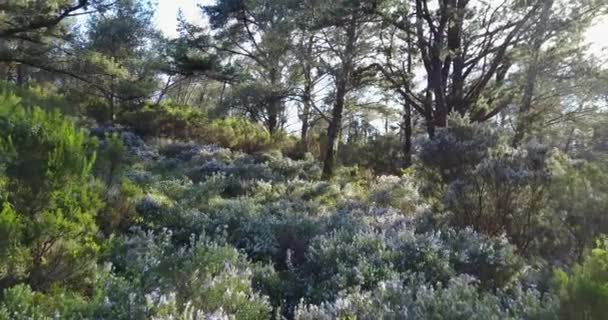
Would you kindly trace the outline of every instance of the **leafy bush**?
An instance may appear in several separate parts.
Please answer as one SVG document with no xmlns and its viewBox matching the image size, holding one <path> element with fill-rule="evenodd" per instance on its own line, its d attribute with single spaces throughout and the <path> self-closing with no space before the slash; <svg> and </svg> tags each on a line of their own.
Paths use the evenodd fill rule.
<svg viewBox="0 0 608 320">
<path fill-rule="evenodd" d="M 160 136 L 164 136 L 182 139 L 189 139 L 200 135 L 200 131 L 206 120 L 205 114 L 197 108 L 184 106 L 179 106 L 168 103 L 164 103 L 159 105 L 147 104 L 134 111 L 129 111 L 125 112 L 119 116 L 118 122 L 129 127 L 137 133 L 146 136 L 156 137 Z"/>
<path fill-rule="evenodd" d="M 448 183 L 464 176 L 478 164 L 488 156 L 490 149 L 498 145 L 501 137 L 499 132 L 488 124 L 472 123 L 466 118 L 462 118 L 458 116 L 450 117 L 450 123 L 449 127 L 437 129 L 434 139 L 425 139 L 420 146 L 420 150 L 418 155 L 423 166 L 423 171 L 433 170 L 438 175 L 439 179 L 435 179 L 430 175 L 423 177 L 429 180 L 429 184 L 438 183 Z"/>
<path fill-rule="evenodd" d="M 559 219 L 566 227 L 568 231 L 555 238 L 554 243 L 569 247 L 570 241 L 574 243 L 574 259 L 578 258 L 587 249 L 592 247 L 596 238 L 602 234 L 608 234 L 608 218 L 605 214 L 608 210 L 608 180 L 606 163 L 601 162 L 591 163 L 567 159 L 562 156 L 560 161 L 555 163 L 557 173 L 555 181 L 551 186 L 550 197 L 552 210 L 559 213 Z"/>
<path fill-rule="evenodd" d="M 450 223 L 461 227 L 472 226 L 477 230 L 494 236 L 506 233 L 514 244 L 523 252 L 529 249 L 541 229 L 551 221 L 551 217 L 547 217 L 548 197 L 548 188 L 550 184 L 551 174 L 548 164 L 549 152 L 545 146 L 532 144 L 525 149 L 521 148 L 517 150 L 504 147 L 493 151 L 472 170 L 450 183 L 444 198 L 445 208 L 451 212 Z"/>
<path fill-rule="evenodd" d="M 57 112 L 46 112 L 38 108 L 27 110 L 21 107 L 17 99 L 5 96 L 0 96 L 0 130 L 3 134 L 0 138 L 0 173 L 6 186 L 6 195 L 2 196 L 3 205 L 0 229 L 8 230 L 12 237 L 2 240 L 0 264 L 0 288 L 5 288 L 15 283 L 28 282 L 34 289 L 48 288 L 51 284 L 61 282 L 68 284 L 81 285 L 95 265 L 95 257 L 99 247 L 96 238 L 95 216 L 100 207 L 99 188 L 93 183 L 91 172 L 95 157 L 95 142 Z"/>
<path fill-rule="evenodd" d="M 488 125 L 474 124 L 458 119 L 452 126 L 438 130 L 436 139 L 424 142 L 421 148 L 420 155 L 424 167 L 419 170 L 419 176 L 426 181 L 422 191 L 434 205 L 434 219 L 459 228 L 472 227 L 476 230 L 494 236 L 506 234 L 522 253 L 541 252 L 550 242 L 550 233 L 555 231 L 556 215 L 549 209 L 549 190 L 554 175 L 552 171 L 553 154 L 548 147 L 533 141 L 517 149 L 507 146 L 502 134 Z"/>
<path fill-rule="evenodd" d="M 210 119 L 200 110 L 194 107 L 180 106 L 164 103 L 166 104 L 152 105 L 148 104 L 134 111 L 124 112 L 117 121 L 122 124 L 127 126 L 139 134 L 150 137 L 157 137 L 161 136 L 184 140 L 192 140 L 202 143 L 218 145 L 222 147 L 251 153 L 273 149 L 282 150 L 288 150 L 295 146 L 295 139 L 282 133 L 272 135 L 261 126 L 241 118 Z"/>
<path fill-rule="evenodd" d="M 286 149 L 292 147 L 295 143 L 292 139 L 280 133 L 272 135 L 261 126 L 240 118 L 227 118 L 223 119 L 215 119 L 208 123 L 203 129 L 200 137 L 201 141 L 208 143 L 215 143 L 223 147 L 242 151 L 250 153 L 272 149 Z"/>
<path fill-rule="evenodd" d="M 556 280 L 561 292 L 561 300 L 560 313 L 562 319 L 604 319 L 608 313 L 608 270 L 608 239 L 603 238 L 597 242 L 597 247 L 590 252 L 585 258 L 582 264 L 574 266 L 570 276 L 566 272 L 559 270 L 556 273 Z"/>
<path fill-rule="evenodd" d="M 369 201 L 383 207 L 392 207 L 400 210 L 404 213 L 413 215 L 424 209 L 425 205 L 419 193 L 417 184 L 413 177 L 406 175 L 401 177 L 393 176 L 383 176 L 377 177 L 370 187 L 369 195 L 370 194 Z"/>
<path fill-rule="evenodd" d="M 28 286 L 23 284 L 19 284 L 4 291 L 2 302 L 0 302 L 0 320 L 23 320 L 34 319 L 47 320 L 56 319 L 59 315 L 63 318 L 74 319 L 85 318 L 90 317 L 90 311 L 87 299 L 75 293 L 63 290 L 59 287 L 55 287 L 48 293 L 35 292 Z"/>
</svg>

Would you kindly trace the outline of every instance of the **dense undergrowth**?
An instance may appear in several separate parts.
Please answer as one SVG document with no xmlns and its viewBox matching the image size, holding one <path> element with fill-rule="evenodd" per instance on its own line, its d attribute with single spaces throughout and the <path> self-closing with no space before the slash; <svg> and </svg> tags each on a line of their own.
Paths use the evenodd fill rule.
<svg viewBox="0 0 608 320">
<path fill-rule="evenodd" d="M 508 147 L 501 132 L 485 125 L 473 125 L 455 117 L 450 128 L 440 130 L 436 139 L 422 144 L 418 165 L 399 176 L 373 176 L 356 167 L 343 167 L 332 181 L 322 181 L 320 165 L 310 155 L 297 160 L 285 157 L 266 138 L 253 135 L 255 126 L 240 120 L 216 120 L 201 129 L 212 144 L 143 138 L 119 127 L 93 129 L 86 132 L 60 113 L 34 108 L 10 95 L 0 96 L 0 290 L 0 319 L 267 319 L 271 318 L 314 319 L 602 319 L 605 311 L 608 257 L 605 239 L 586 255 L 608 225 L 602 215 L 606 206 L 602 165 L 570 160 L 566 156 L 536 142 L 518 150 Z"/>
</svg>

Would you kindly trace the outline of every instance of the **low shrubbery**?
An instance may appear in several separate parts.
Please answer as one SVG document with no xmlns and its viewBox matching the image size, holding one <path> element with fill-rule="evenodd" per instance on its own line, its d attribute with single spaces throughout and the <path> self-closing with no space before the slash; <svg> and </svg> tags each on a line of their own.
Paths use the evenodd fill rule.
<svg viewBox="0 0 608 320">
<path fill-rule="evenodd" d="M 179 106 L 164 103 L 157 105 L 146 105 L 138 110 L 124 113 L 119 119 L 119 123 L 124 124 L 139 134 L 150 137 L 165 137 L 184 140 L 190 140 L 206 144 L 215 144 L 222 147 L 252 153 L 260 151 L 267 151 L 272 149 L 288 151 L 295 146 L 295 139 L 282 133 L 272 135 L 261 126 L 241 118 L 209 119 L 204 112 L 193 107 Z"/>
<path fill-rule="evenodd" d="M 119 116 L 118 122 L 127 126 L 140 135 L 156 137 L 163 136 L 181 139 L 188 139 L 192 137 L 200 136 L 200 130 L 206 121 L 206 115 L 200 110 L 193 107 L 181 106 L 165 103 L 156 105 L 152 104 L 147 104 L 134 111 L 129 111 L 125 112 Z"/>
<path fill-rule="evenodd" d="M 437 131 L 438 140 L 423 143 L 420 156 L 423 167 L 417 167 L 400 176 L 373 176 L 368 169 L 356 167 L 341 167 L 333 181 L 321 181 L 319 164 L 309 156 L 299 160 L 287 159 L 268 145 L 277 146 L 275 139 L 249 123 L 233 119 L 211 121 L 214 145 L 186 142 L 146 143 L 134 134 L 116 129 L 91 130 L 99 139 L 93 139 L 59 114 L 21 107 L 17 99 L 4 97 L 0 104 L 0 147 L 0 289 L 0 319 L 84 318 L 89 319 L 265 319 L 280 316 L 290 319 L 553 319 L 599 319 L 605 310 L 605 240 L 578 266 L 551 277 L 549 268 L 557 261 L 566 266 L 606 227 L 597 212 L 603 207 L 601 169 L 571 160 L 536 143 L 515 150 L 504 145 L 501 133 L 479 125 L 460 123 Z M 453 162 L 442 143 L 449 140 L 454 154 L 471 147 L 474 152 Z M 577 225 L 578 214 L 590 219 Z M 575 204 L 573 199 L 586 199 L 585 203 Z"/>
</svg>

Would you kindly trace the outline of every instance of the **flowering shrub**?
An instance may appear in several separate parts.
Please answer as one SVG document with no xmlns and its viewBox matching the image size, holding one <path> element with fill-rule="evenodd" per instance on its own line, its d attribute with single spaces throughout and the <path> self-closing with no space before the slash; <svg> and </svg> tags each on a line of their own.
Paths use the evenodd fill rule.
<svg viewBox="0 0 608 320">
<path fill-rule="evenodd" d="M 550 252 L 547 235 L 565 231 L 551 223 L 560 221 L 554 210 L 562 207 L 571 216 L 574 207 L 567 207 L 562 198 L 549 201 L 548 193 L 564 190 L 551 185 L 555 179 L 580 179 L 567 190 L 570 195 L 582 193 L 583 185 L 603 186 L 598 179 L 569 175 L 574 167 L 541 144 L 531 143 L 517 150 L 503 144 L 501 133 L 482 125 L 455 124 L 449 128 L 437 130 L 439 139 L 422 144 L 421 158 L 426 167 L 413 168 L 406 175 L 373 177 L 370 171 L 356 167 L 340 168 L 334 181 L 320 181 L 319 165 L 312 159 L 289 160 L 275 150 L 247 153 L 216 146 L 159 139 L 150 144 L 125 131 L 109 129 L 99 135 L 105 159 L 97 163 L 97 176 L 105 181 L 104 210 L 96 221 L 103 233 L 92 227 L 88 236 L 106 237 L 106 242 L 90 242 L 95 251 L 71 251 L 96 259 L 64 261 L 80 266 L 81 277 L 68 277 L 69 285 L 56 289 L 57 280 L 43 286 L 23 280 L 12 283 L 5 279 L 30 279 L 30 252 L 23 243 L 29 227 L 22 213 L 27 201 L 14 201 L 31 195 L 15 187 L 18 159 L 30 161 L 29 153 L 1 154 L 0 199 L 4 205 L 0 211 L 0 262 L 0 285 L 5 285 L 0 304 L 0 319 L 61 318 L 121 319 L 300 319 L 541 319 L 574 318 L 577 312 L 600 312 L 602 278 L 601 251 L 595 251 L 572 275 L 558 272 L 561 286 L 551 286 L 546 270 L 550 262 L 526 255 L 531 252 Z M 91 175 L 81 177 L 70 170 L 70 160 L 52 167 L 63 170 L 57 181 L 74 176 L 80 183 L 53 184 L 56 189 L 69 194 L 96 190 Z M 453 156 L 471 147 L 471 153 L 452 160 L 442 144 L 448 144 Z M 601 206 L 601 199 L 590 194 L 590 206 Z M 93 160 L 82 155 L 61 153 L 69 158 Z M 67 239 L 71 249 L 86 244 Z M 122 152 L 136 155 L 121 163 Z M 10 127 L 13 132 L 22 133 L 23 127 Z M 13 140 L 3 139 L 3 146 L 10 146 Z M 27 128 L 36 127 L 21 117 Z M 72 149 L 90 157 L 86 152 L 78 148 Z M 33 153 L 44 159 L 48 153 Z"/>
<path fill-rule="evenodd" d="M 370 187 L 370 201 L 384 207 L 392 207 L 400 210 L 406 214 L 415 214 L 424 209 L 424 205 L 413 177 L 407 176 L 398 177 L 396 176 L 379 176 Z"/>
<path fill-rule="evenodd" d="M 510 241 L 517 246 L 522 253 L 548 251 L 545 247 L 551 243 L 546 240 L 555 229 L 557 218 L 549 205 L 549 190 L 554 178 L 552 163 L 554 156 L 548 147 L 533 141 L 517 149 L 506 146 L 504 134 L 485 124 L 472 124 L 457 118 L 450 127 L 439 130 L 436 139 L 423 143 L 419 154 L 424 167 L 419 170 L 419 176 L 426 180 L 423 192 L 433 205 L 434 219 L 458 228 L 471 227 L 480 232 L 493 236 L 507 235 Z"/>
<path fill-rule="evenodd" d="M 184 312 L 188 309 L 205 310 L 212 312 L 226 312 L 240 319 L 264 319 L 272 312 L 266 298 L 256 293 L 252 286 L 252 277 L 256 266 L 251 264 L 235 249 L 227 245 L 221 245 L 202 239 L 195 240 L 193 236 L 188 245 L 175 247 L 172 234 L 168 231 L 157 233 L 138 231 L 133 235 L 123 240 L 114 248 L 113 260 L 116 272 L 123 275 L 146 294 L 137 298 L 148 301 L 143 305 L 155 305 L 156 307 L 146 311 L 152 315 L 167 304 L 174 304 L 179 312 Z M 126 303 L 118 300 L 111 303 Z"/>
<path fill-rule="evenodd" d="M 499 291 L 496 295 L 479 290 L 475 279 L 467 276 L 462 276 L 451 279 L 446 285 L 435 285 L 422 281 L 418 275 L 411 275 L 404 280 L 398 279 L 392 279 L 380 282 L 374 289 L 367 291 L 356 290 L 352 293 L 341 293 L 334 302 L 328 302 L 315 305 L 300 304 L 295 313 L 295 319 L 301 320 L 338 319 L 474 319 L 557 319 L 555 299 L 551 296 L 545 296 L 533 289 L 525 290 L 519 287 L 514 288 L 511 292 Z"/>
</svg>

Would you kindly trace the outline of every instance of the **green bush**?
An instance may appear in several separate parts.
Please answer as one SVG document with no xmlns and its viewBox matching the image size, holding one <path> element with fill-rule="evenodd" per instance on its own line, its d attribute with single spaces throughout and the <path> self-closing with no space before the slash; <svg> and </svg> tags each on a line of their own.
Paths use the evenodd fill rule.
<svg viewBox="0 0 608 320">
<path fill-rule="evenodd" d="M 7 95 L 11 94 L 17 96 L 20 100 L 20 104 L 26 108 L 39 107 L 47 111 L 58 110 L 63 114 L 74 116 L 79 116 L 81 111 L 79 105 L 75 103 L 68 103 L 68 99 L 57 92 L 57 88 L 52 83 L 46 83 L 43 85 L 29 85 L 21 87 L 8 82 L 0 81 L 0 95 Z"/>
<path fill-rule="evenodd" d="M 188 140 L 193 139 L 200 135 L 199 132 L 204 125 L 206 116 L 201 110 L 193 107 L 172 105 L 170 102 L 157 105 L 153 104 L 147 104 L 140 108 L 134 111 L 128 111 L 120 114 L 117 120 L 120 123 L 129 127 L 137 133 L 144 136 L 155 137 L 161 136 Z"/>
<path fill-rule="evenodd" d="M 272 135 L 261 126 L 241 118 L 228 118 L 224 119 L 215 119 L 208 123 L 203 129 L 200 139 L 204 142 L 212 144 L 217 144 L 222 147 L 238 150 L 250 153 L 274 149 L 287 149 L 295 145 L 294 141 L 283 134 L 279 133 Z"/>
<path fill-rule="evenodd" d="M 560 289 L 561 297 L 561 318 L 572 320 L 596 320 L 605 319 L 608 314 L 608 238 L 603 238 L 597 242 L 597 247 L 591 251 L 581 264 L 574 267 L 570 275 L 563 271 L 559 270 L 556 273 L 556 280 Z"/>
<path fill-rule="evenodd" d="M 608 234 L 608 195 L 608 168 L 607 163 L 600 162 L 592 163 L 577 161 L 562 157 L 561 161 L 557 162 L 555 171 L 560 173 L 551 187 L 550 199 L 553 211 L 561 213 L 561 219 L 569 231 L 575 244 L 575 259 L 587 249 L 593 247 L 595 239 L 602 234 Z M 554 241 L 558 243 L 568 242 L 570 237 L 562 236 Z"/>
<path fill-rule="evenodd" d="M 0 302 L 0 320 L 27 320 L 31 319 L 44 320 L 56 319 L 59 314 L 64 319 L 77 319 L 88 318 L 90 309 L 86 298 L 72 292 L 66 291 L 59 287 L 55 287 L 48 293 L 44 293 L 33 291 L 28 285 L 20 284 L 4 291 L 2 302 Z"/>
<path fill-rule="evenodd" d="M 95 257 L 99 247 L 96 238 L 95 216 L 100 206 L 99 187 L 93 181 L 91 172 L 95 157 L 95 142 L 57 112 L 46 112 L 38 108 L 25 109 L 19 105 L 19 100 L 5 95 L 0 97 L 0 173 L 5 188 L 1 197 L 3 207 L 0 220 L 0 230 L 4 230 L 0 247 L 0 290 L 17 283 L 28 282 L 34 289 L 47 288 L 52 284 L 62 282 L 68 285 L 80 286 L 95 266 Z"/>
<path fill-rule="evenodd" d="M 119 116 L 118 122 L 129 127 L 137 133 L 149 137 L 159 137 L 159 136 L 208 144 L 215 144 L 222 147 L 251 153 L 273 149 L 284 150 L 288 151 L 295 146 L 296 140 L 282 133 L 272 135 L 261 126 L 241 118 L 207 119 L 206 115 L 199 109 L 193 107 L 172 105 L 168 103 L 157 105 L 147 105 L 135 111 L 126 112 Z"/>
</svg>

